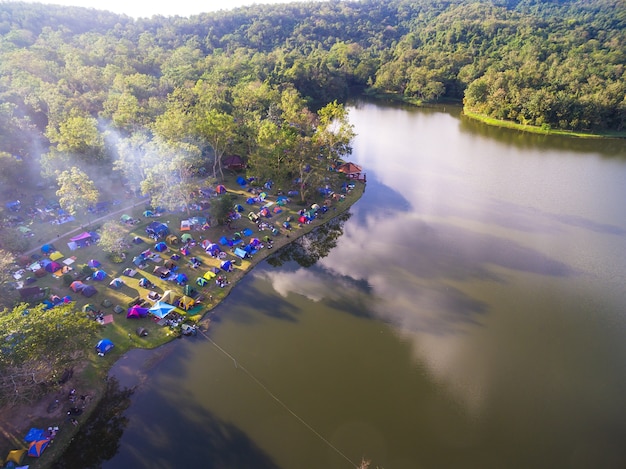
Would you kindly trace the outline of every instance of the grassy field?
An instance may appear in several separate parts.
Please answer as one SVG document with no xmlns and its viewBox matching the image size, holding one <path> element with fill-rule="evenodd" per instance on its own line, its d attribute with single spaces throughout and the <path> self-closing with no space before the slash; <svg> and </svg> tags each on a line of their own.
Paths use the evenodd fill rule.
<svg viewBox="0 0 626 469">
<path fill-rule="evenodd" d="M 492 118 L 476 113 L 464 109 L 463 114 L 468 117 L 490 125 L 500 127 L 518 130 L 533 133 L 545 135 L 557 135 L 581 138 L 626 138 L 626 132 L 610 132 L 590 133 L 570 131 L 546 128 L 536 126 L 519 124 L 511 121 L 500 120 Z"/>
<path fill-rule="evenodd" d="M 32 250 L 39 254 L 41 244 L 50 240 L 63 256 L 58 262 L 73 256 L 72 270 L 69 274 L 79 279 L 81 267 L 93 259 L 97 259 L 108 276 L 102 281 L 88 280 L 99 292 L 88 299 L 65 286 L 62 277 L 49 274 L 37 280 L 36 285 L 49 288 L 51 293 L 63 297 L 70 294 L 79 310 L 88 304 L 113 318 L 113 322 L 101 327 L 99 338 L 110 338 L 116 346 L 104 357 L 97 356 L 93 349 L 88 352 L 88 359 L 72 379 L 71 386 L 88 391 L 95 404 L 102 395 L 104 379 L 111 365 L 131 348 L 155 348 L 181 335 L 179 329 L 160 325 L 150 316 L 139 319 L 126 319 L 126 311 L 131 301 L 138 297 L 145 299 L 151 290 L 161 293 L 169 289 L 182 296 L 183 288 L 173 282 L 168 282 L 153 274 L 153 269 L 158 264 L 148 261 L 145 269 L 136 269 L 131 260 L 144 250 L 154 248 L 155 242 L 144 232 L 147 225 L 155 220 L 168 224 L 171 234 L 181 237 L 180 222 L 189 217 L 186 213 L 166 213 L 156 219 L 142 216 L 147 204 L 137 199 L 125 199 L 102 219 L 92 220 L 88 228 L 84 219 L 71 224 L 44 226 L 36 231 L 37 247 Z M 238 281 L 255 265 L 277 250 L 345 211 L 362 195 L 365 185 L 358 182 L 353 190 L 347 192 L 344 199 L 333 202 L 323 219 L 315 219 L 309 224 L 300 225 L 292 221 L 292 231 L 281 228 L 289 216 L 297 220 L 297 212 L 304 207 L 293 200 L 284 207 L 282 213 L 261 219 L 279 229 L 279 234 L 275 236 L 268 231 L 259 231 L 259 226 L 247 218 L 248 211 L 258 212 L 260 205 L 246 205 L 246 199 L 251 195 L 235 183 L 235 175 L 229 175 L 224 184 L 237 199 L 233 202 L 244 206 L 242 217 L 232 223 L 230 228 L 217 226 L 204 230 L 186 231 L 199 243 L 190 248 L 189 256 L 181 255 L 179 245 L 168 244 L 168 252 L 159 253 L 164 261 L 174 254 L 180 254 L 177 272 L 183 272 L 188 276 L 190 285 L 205 299 L 188 314 L 178 308 L 177 312 L 185 321 L 197 323 L 202 330 L 208 330 L 213 308 L 232 291 Z M 140 244 L 132 244 L 123 263 L 115 263 L 95 244 L 72 251 L 67 247 L 68 240 L 84 229 L 93 230 L 110 218 L 118 220 L 123 213 L 140 221 L 128 228 L 129 237 L 140 237 L 144 242 Z M 227 246 L 220 246 L 225 253 L 225 258 L 214 258 L 204 252 L 199 244 L 204 238 L 216 243 L 223 236 L 230 238 L 247 228 L 253 231 L 252 236 L 243 236 L 243 246 L 253 237 L 262 239 L 269 235 L 273 241 L 273 249 L 261 249 L 249 259 L 241 259 L 233 254 Z M 78 428 L 64 423 L 64 431 L 58 434 L 53 444 L 41 458 L 30 462 L 33 469 L 46 467 L 61 454 Z M 230 283 L 222 289 L 213 280 L 201 288 L 195 281 L 209 269 L 218 267 L 224 259 L 233 260 L 234 270 L 224 274 Z M 32 414 L 28 425 L 47 426 L 51 424 L 60 425 L 42 411 L 50 397 Z M 116 277 L 122 278 L 125 284 L 119 289 L 110 288 L 109 283 Z M 144 277 L 156 285 L 151 289 L 139 287 L 139 280 Z M 193 269 L 188 261 L 193 255 L 203 262 L 199 269 Z M 338 191 L 345 178 L 336 173 L 333 188 Z M 147 337 L 139 337 L 135 332 L 139 326 L 149 331 Z M 138 273 L 132 277 L 123 275 L 124 269 L 135 268 Z M 308 201 L 307 208 L 313 203 L 324 204 L 324 199 L 320 196 L 315 200 Z M 114 312 L 115 305 L 121 306 L 125 312 L 119 314 Z M 206 212 L 192 212 L 190 216 L 207 216 Z M 270 194 L 265 201 L 276 202 L 276 196 Z M 93 408 L 92 406 L 81 419 L 85 418 Z M 111 306 L 103 306 L 106 299 Z M 59 227 L 65 233 L 56 233 Z"/>
</svg>

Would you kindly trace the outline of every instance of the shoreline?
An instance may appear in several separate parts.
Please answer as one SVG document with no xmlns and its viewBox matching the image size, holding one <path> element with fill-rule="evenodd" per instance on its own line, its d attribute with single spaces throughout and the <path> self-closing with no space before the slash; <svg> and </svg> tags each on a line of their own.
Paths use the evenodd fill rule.
<svg viewBox="0 0 626 469">
<path fill-rule="evenodd" d="M 94 414 L 105 394 L 110 369 L 130 350 L 139 348 L 154 350 L 180 337 L 176 334 L 168 334 L 165 338 L 143 345 L 132 339 L 127 346 L 116 347 L 115 359 L 100 363 L 95 367 L 94 357 L 88 356 L 79 370 L 75 371 L 74 376 L 60 391 L 45 397 L 38 404 L 39 413 L 28 414 L 24 424 L 25 430 L 33 426 L 37 426 L 46 428 L 50 425 L 57 426 L 61 429 L 40 459 L 27 458 L 32 469 L 50 468 L 67 450 L 75 436 Z M 273 248 L 261 250 L 255 254 L 222 291 L 219 297 L 207 304 L 196 322 L 200 330 L 206 333 L 209 329 L 214 310 L 234 289 L 242 278 L 254 269 L 254 267 L 278 251 L 304 236 L 335 219 L 346 212 L 362 197 L 366 186 L 365 182 L 355 180 L 355 187 L 344 200 L 334 205 L 332 213 L 320 219 L 316 218 L 309 223 L 296 228 L 289 233 L 274 237 Z M 67 422 L 66 416 L 58 417 L 58 411 L 53 414 L 44 412 L 48 403 L 56 397 L 62 399 L 70 388 L 76 388 L 78 394 L 87 394 L 89 398 L 89 406 L 84 408 L 80 423 L 75 426 Z M 6 440 L 15 442 L 15 447 L 24 446 L 16 437 L 24 430 L 20 428 L 8 428 L 3 431 Z M 105 215 L 102 220 L 127 210 L 127 208 Z M 61 405 L 58 410 L 63 410 Z"/>
</svg>

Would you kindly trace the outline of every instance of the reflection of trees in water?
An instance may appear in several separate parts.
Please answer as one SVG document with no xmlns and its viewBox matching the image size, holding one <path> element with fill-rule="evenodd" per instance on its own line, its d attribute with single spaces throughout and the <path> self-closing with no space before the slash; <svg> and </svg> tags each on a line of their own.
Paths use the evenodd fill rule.
<svg viewBox="0 0 626 469">
<path fill-rule="evenodd" d="M 345 222 L 352 216 L 348 211 L 340 215 L 290 244 L 284 247 L 267 259 L 267 263 L 274 267 L 278 267 L 289 261 L 295 261 L 301 266 L 307 268 L 312 266 L 320 259 L 326 257 L 333 248 L 336 247 L 338 239 L 343 233 L 343 229 Z"/>
<path fill-rule="evenodd" d="M 117 452 L 119 448 L 119 443 L 129 419 L 123 416 L 124 411 L 129 407 L 134 390 L 129 388 L 120 389 L 118 381 L 114 378 L 108 378 L 104 396 L 97 405 L 88 421 L 84 423 L 61 458 L 54 465 L 54 469 L 95 468 L 100 467 L 103 462 L 112 458 Z"/>
<path fill-rule="evenodd" d="M 622 138 L 581 138 L 556 135 L 546 135 L 503 128 L 486 124 L 474 119 L 462 116 L 460 120 L 459 128 L 462 132 L 481 136 L 522 149 L 536 149 L 566 151 L 574 153 L 597 153 L 604 157 L 614 157 L 623 158 L 626 153 L 626 140 Z"/>
</svg>

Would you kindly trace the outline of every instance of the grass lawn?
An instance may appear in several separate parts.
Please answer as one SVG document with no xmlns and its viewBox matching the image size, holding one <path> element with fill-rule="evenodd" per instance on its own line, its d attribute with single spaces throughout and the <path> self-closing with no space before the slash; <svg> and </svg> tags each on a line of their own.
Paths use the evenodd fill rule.
<svg viewBox="0 0 626 469">
<path fill-rule="evenodd" d="M 182 296 L 183 288 L 174 282 L 163 280 L 152 270 L 176 253 L 182 257 L 176 262 L 178 271 L 187 274 L 190 284 L 203 299 L 189 314 L 180 309 L 176 311 L 187 321 L 198 323 L 204 331 L 209 328 L 212 309 L 229 294 L 239 280 L 256 264 L 277 250 L 345 211 L 362 195 L 365 185 L 357 181 L 354 189 L 345 193 L 342 200 L 333 201 L 324 219 L 314 219 L 311 223 L 299 225 L 297 221 L 298 211 L 315 203 L 323 205 L 325 200 L 320 194 L 305 207 L 293 199 L 283 208 L 281 213 L 273 213 L 271 218 L 261 217 L 261 221 L 267 222 L 279 230 L 279 235 L 272 235 L 270 231 L 260 231 L 258 225 L 247 218 L 248 212 L 259 212 L 261 204 L 248 205 L 245 200 L 252 195 L 235 183 L 236 175 L 230 174 L 224 182 L 230 193 L 236 195 L 234 203 L 244 206 L 242 217 L 232 223 L 230 229 L 223 226 L 214 226 L 206 230 L 187 231 L 198 243 L 190 248 L 190 255 L 182 256 L 179 245 L 168 244 L 168 250 L 159 254 L 163 261 L 156 264 L 148 260 L 142 270 L 131 263 L 134 257 L 147 249 L 153 250 L 155 243 L 145 232 L 146 225 L 156 220 L 168 224 L 171 234 L 181 237 L 180 222 L 192 216 L 208 216 L 208 212 L 178 213 L 166 213 L 154 219 L 142 216 L 147 204 L 128 199 L 107 217 L 118 220 L 123 213 L 140 221 L 136 225 L 128 225 L 129 236 L 140 238 L 145 242 L 131 245 L 124 262 L 116 264 L 95 244 L 72 251 L 66 246 L 70 238 L 82 230 L 80 224 L 54 226 L 72 233 L 47 237 L 54 231 L 44 230 L 37 234 L 39 242 L 34 251 L 38 253 L 42 243 L 52 240 L 54 245 L 64 256 L 58 262 L 71 257 L 75 258 L 70 275 L 82 278 L 80 266 L 87 264 L 92 259 L 97 259 L 108 276 L 102 281 L 90 279 L 84 282 L 96 286 L 97 294 L 87 298 L 65 286 L 62 278 L 49 273 L 32 284 L 49 288 L 51 293 L 62 297 L 70 295 L 80 310 L 89 303 L 104 314 L 113 316 L 113 322 L 102 326 L 99 337 L 111 339 L 116 346 L 106 355 L 100 358 L 93 349 L 88 351 L 88 359 L 72 379 L 72 387 L 87 389 L 97 403 L 103 390 L 103 383 L 110 366 L 127 351 L 135 347 L 150 348 L 157 347 L 180 335 L 178 330 L 157 324 L 152 316 L 138 319 L 126 319 L 126 309 L 137 296 L 145 300 L 152 289 L 161 294 L 169 289 Z M 273 240 L 273 249 L 261 249 L 249 259 L 241 259 L 233 254 L 228 246 L 222 246 L 223 258 L 213 258 L 203 250 L 199 243 L 206 239 L 216 243 L 224 236 L 230 239 L 245 229 L 252 229 L 252 235 L 243 237 L 240 246 L 245 246 L 251 238 L 270 236 Z M 47 467 L 63 450 L 79 427 L 63 424 L 69 431 L 60 432 L 42 458 L 28 461 L 31 468 Z M 219 268 L 222 260 L 231 260 L 235 268 L 232 272 L 221 272 L 230 283 L 222 289 L 212 279 L 204 288 L 196 284 L 196 279 L 212 268 Z M 41 415 L 32 415 L 30 424 L 48 426 L 50 418 L 44 411 Z M 342 174 L 333 173 L 331 187 L 338 193 L 345 178 Z M 110 288 L 109 283 L 116 277 L 122 278 L 125 284 L 119 289 Z M 144 277 L 151 281 L 155 287 L 150 290 L 139 286 L 139 280 Z M 192 255 L 201 260 L 201 268 L 193 269 L 188 260 Z M 292 230 L 288 232 L 281 225 L 292 216 Z M 140 326 L 148 331 L 147 337 L 139 337 L 135 331 Z M 124 270 L 129 268 L 137 270 L 137 274 L 132 277 L 123 275 Z M 265 202 L 276 202 L 276 195 L 270 193 Z M 107 220 L 103 219 L 92 223 L 90 231 Z M 117 304 L 125 311 L 118 314 L 113 311 Z M 105 300 L 111 302 L 110 307 L 102 305 Z M 274 203 L 268 208 L 272 210 L 278 205 Z"/>
</svg>

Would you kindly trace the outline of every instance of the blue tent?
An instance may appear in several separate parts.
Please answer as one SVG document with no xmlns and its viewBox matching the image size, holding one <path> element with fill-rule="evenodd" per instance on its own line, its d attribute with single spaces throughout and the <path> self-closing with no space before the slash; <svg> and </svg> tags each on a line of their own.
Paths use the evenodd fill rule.
<svg viewBox="0 0 626 469">
<path fill-rule="evenodd" d="M 175 309 L 175 307 L 166 303 L 161 301 L 157 301 L 149 310 L 150 313 L 155 316 L 162 319 Z"/>
<path fill-rule="evenodd" d="M 94 272 L 92 276 L 93 279 L 96 280 L 102 280 L 106 277 L 107 273 L 102 270 L 97 270 L 99 271 Z"/>
<path fill-rule="evenodd" d="M 183 273 L 179 273 L 176 278 L 176 282 L 180 285 L 184 285 L 188 280 L 188 279 L 187 275 Z"/>
<path fill-rule="evenodd" d="M 41 247 L 41 252 L 45 254 L 48 254 L 55 251 L 56 250 L 55 247 L 51 244 L 46 244 Z"/>
<path fill-rule="evenodd" d="M 248 257 L 248 252 L 245 250 L 240 248 L 236 248 L 234 252 L 235 255 L 243 259 L 244 258 Z"/>
<path fill-rule="evenodd" d="M 219 242 L 221 245 L 225 245 L 232 246 L 233 244 L 232 240 L 229 239 L 224 236 L 220 238 Z"/>
<path fill-rule="evenodd" d="M 146 233 L 150 235 L 157 238 L 165 237 L 169 232 L 169 228 L 165 224 L 158 222 L 151 222 L 146 229 Z"/>
<path fill-rule="evenodd" d="M 242 205 L 238 204 L 237 203 L 234 207 L 235 210 L 240 213 L 244 211 L 244 207 Z"/>
<path fill-rule="evenodd" d="M 206 286 L 208 283 L 207 279 L 206 279 L 202 277 L 198 277 L 196 281 L 197 284 L 202 287 Z"/>
<path fill-rule="evenodd" d="M 251 205 L 256 203 L 256 199 L 251 197 L 246 200 L 246 203 Z"/>
<path fill-rule="evenodd" d="M 105 354 L 113 348 L 114 346 L 113 342 L 109 339 L 104 339 L 100 340 L 95 347 L 98 354 Z"/>
<path fill-rule="evenodd" d="M 247 185 L 247 182 L 245 178 L 241 176 L 239 176 L 236 181 L 237 181 L 238 184 L 243 187 L 243 186 Z"/>
<path fill-rule="evenodd" d="M 34 441 L 30 444 L 28 452 L 28 456 L 33 457 L 40 457 L 43 452 L 47 447 L 51 441 L 48 439 L 42 439 L 40 440 Z"/>
<path fill-rule="evenodd" d="M 124 284 L 123 280 L 120 278 L 115 278 L 110 282 L 110 286 L 115 289 L 121 288 Z"/>
<path fill-rule="evenodd" d="M 96 288 L 91 285 L 86 285 L 81 291 L 82 295 L 86 297 L 90 297 L 96 294 L 97 292 Z"/>
<path fill-rule="evenodd" d="M 29 442 L 37 441 L 43 439 L 44 439 L 45 430 L 32 427 L 28 432 L 24 438 L 24 441 Z"/>
<path fill-rule="evenodd" d="M 156 244 L 154 248 L 156 252 L 162 252 L 168 249 L 166 243 L 162 242 L 160 242 Z"/>
<path fill-rule="evenodd" d="M 221 250 L 217 244 L 213 243 L 211 243 L 206 247 L 205 251 L 211 255 L 212 256 L 217 256 Z"/>
<path fill-rule="evenodd" d="M 225 260 L 227 261 L 223 261 L 220 266 L 221 268 L 222 269 L 228 272 L 232 271 L 233 268 L 232 263 L 230 260 Z"/>
</svg>

